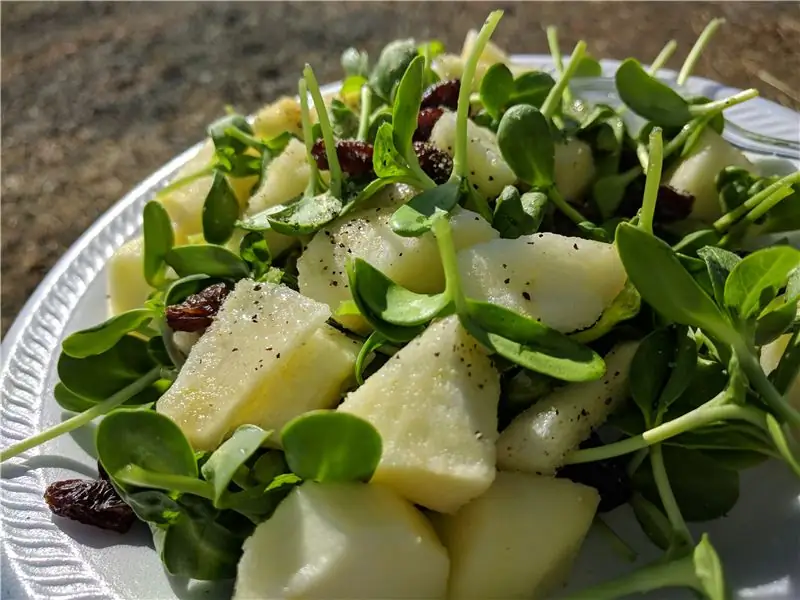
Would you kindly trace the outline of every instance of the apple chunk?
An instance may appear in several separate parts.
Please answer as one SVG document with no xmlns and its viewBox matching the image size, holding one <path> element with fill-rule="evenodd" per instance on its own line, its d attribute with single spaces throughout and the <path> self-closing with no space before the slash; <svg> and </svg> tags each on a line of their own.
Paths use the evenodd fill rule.
<svg viewBox="0 0 800 600">
<path fill-rule="evenodd" d="M 382 486 L 357 483 L 306 483 L 294 489 L 279 506 L 271 518 L 261 524 L 244 544 L 244 552 L 239 564 L 234 600 L 293 599 L 421 599 L 432 600 L 444 597 L 447 583 L 449 559 L 426 518 L 410 504 Z"/>
<path fill-rule="evenodd" d="M 433 517 L 434 525 L 448 550 L 451 561 L 448 595 L 451 600 L 526 599 L 542 597 L 567 574 L 592 522 L 599 500 L 598 492 L 592 488 L 564 479 L 500 472 L 487 492 L 463 507 L 453 515 L 437 515 Z"/>
<path fill-rule="evenodd" d="M 495 441 L 497 437 L 497 408 L 500 392 L 498 375 L 486 353 L 453 316 L 435 323 L 400 351 L 358 389 L 347 396 L 338 410 L 352 413 L 372 423 L 381 435 L 383 442 L 383 456 L 373 477 L 374 482 L 385 484 L 413 502 L 440 512 L 452 512 L 487 489 L 495 475 Z"/>
</svg>

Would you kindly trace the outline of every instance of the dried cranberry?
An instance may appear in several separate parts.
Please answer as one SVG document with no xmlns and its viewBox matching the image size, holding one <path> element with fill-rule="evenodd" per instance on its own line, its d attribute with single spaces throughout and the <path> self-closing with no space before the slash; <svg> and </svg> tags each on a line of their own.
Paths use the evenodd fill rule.
<svg viewBox="0 0 800 600">
<path fill-rule="evenodd" d="M 691 213 L 695 199 L 693 195 L 680 191 L 669 185 L 660 185 L 658 189 L 657 201 L 654 214 L 655 220 L 662 223 L 666 223 L 678 221 L 688 218 Z"/>
<path fill-rule="evenodd" d="M 453 163 L 450 156 L 429 143 L 421 142 L 415 142 L 414 147 L 420 166 L 425 173 L 437 183 L 444 183 L 449 177 L 453 167 Z"/>
<path fill-rule="evenodd" d="M 575 464 L 563 466 L 557 473 L 557 477 L 568 479 L 597 489 L 600 496 L 598 512 L 607 512 L 627 502 L 632 494 L 632 487 L 627 471 L 627 463 L 628 457 L 621 456 L 588 463 Z M 581 444 L 579 448 L 588 448 L 601 446 L 603 441 L 594 433 L 586 441 Z"/>
<path fill-rule="evenodd" d="M 418 115 L 417 128 L 413 137 L 414 141 L 424 142 L 429 140 L 435 125 L 444 113 L 444 109 L 437 107 L 436 107 L 422 109 Z"/>
<path fill-rule="evenodd" d="M 169 327 L 175 331 L 195 332 L 205 329 L 210 325 L 230 291 L 223 282 L 212 285 L 198 293 L 190 296 L 180 304 L 171 305 L 166 308 L 166 320 Z"/>
<path fill-rule="evenodd" d="M 338 140 L 336 144 L 336 152 L 342 171 L 351 176 L 359 176 L 373 173 L 373 146 L 365 142 L 354 140 Z M 316 162 L 319 169 L 324 170 L 329 169 L 324 140 L 318 139 L 312 149 L 312 155 Z"/>
<path fill-rule="evenodd" d="M 456 110 L 458 103 L 458 98 L 460 91 L 460 80 L 454 79 L 452 80 L 439 82 L 429 87 L 423 94 L 421 104 L 422 109 L 426 108 L 443 107 L 449 108 L 452 110 Z"/>
<path fill-rule="evenodd" d="M 71 479 L 56 482 L 50 485 L 44 494 L 44 498 L 53 513 L 59 516 L 64 517 L 101 528 L 124 533 L 129 530 L 136 518 L 132 510 L 119 496 L 109 481 L 100 480 Z"/>
</svg>

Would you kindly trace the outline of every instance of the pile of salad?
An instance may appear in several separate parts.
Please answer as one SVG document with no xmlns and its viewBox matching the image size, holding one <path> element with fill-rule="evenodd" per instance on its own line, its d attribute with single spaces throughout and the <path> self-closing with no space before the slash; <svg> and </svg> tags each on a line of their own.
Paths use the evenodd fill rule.
<svg viewBox="0 0 800 600">
<path fill-rule="evenodd" d="M 111 319 L 64 339 L 54 400 L 76 416 L 2 451 L 3 461 L 97 419 L 98 480 L 56 481 L 44 496 L 55 514 L 118 531 L 146 521 L 167 572 L 196 580 L 235 579 L 234 598 L 452 598 L 536 598 L 558 593 L 590 527 L 607 527 L 601 515 L 628 503 L 645 533 L 665 554 L 652 565 L 569 597 L 598 600 L 665 587 L 686 587 L 711 600 L 727 597 L 723 567 L 708 536 L 694 537 L 686 524 L 721 518 L 737 503 L 740 471 L 774 457 L 800 477 L 800 317 L 800 253 L 777 235 L 775 244 L 752 252 L 754 238 L 800 228 L 800 172 L 770 177 L 722 137 L 725 109 L 757 96 L 753 89 L 716 101 L 679 92 L 720 21 L 712 21 L 688 56 L 673 88 L 656 77 L 676 47 L 671 41 L 648 69 L 628 58 L 614 74 L 620 105 L 587 104 L 576 92 L 575 79 L 601 76 L 600 66 L 581 42 L 562 60 L 555 29 L 548 29 L 554 73 L 521 68 L 489 40 L 503 13 L 497 10 L 466 41 L 461 55 L 447 54 L 439 41 L 394 40 L 374 60 L 353 47 L 341 56 L 346 78 L 338 90 L 324 98 L 310 65 L 303 71 L 298 98 L 284 98 L 260 110 L 253 121 L 232 112 L 209 126 L 207 143 L 174 180 L 143 208 L 143 234 L 116 252 L 108 267 Z"/>
</svg>

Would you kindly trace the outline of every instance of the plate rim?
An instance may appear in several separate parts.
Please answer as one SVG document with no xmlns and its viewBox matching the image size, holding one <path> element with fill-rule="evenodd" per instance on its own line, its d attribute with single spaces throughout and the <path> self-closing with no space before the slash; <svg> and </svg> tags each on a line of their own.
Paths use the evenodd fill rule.
<svg viewBox="0 0 800 600">
<path fill-rule="evenodd" d="M 43 404 L 50 396 L 46 387 L 49 374 L 67 325 L 90 285 L 101 272 L 111 255 L 141 227 L 141 206 L 199 151 L 202 141 L 182 152 L 143 180 L 110 207 L 74 242 L 43 279 L 15 318 L 0 346 L 0 392 L 3 398 L 0 414 L 0 439 L 6 442 L 23 438 L 38 430 Z M 18 478 L 0 480 L 0 527 L 2 531 L 2 596 L 36 598 L 57 595 L 65 600 L 76 598 L 118 598 L 101 573 L 80 557 L 80 544 L 56 527 L 41 498 L 46 482 L 41 471 L 33 467 Z M 700 77 L 691 77 L 687 86 L 707 90 L 706 95 L 736 93 L 739 89 Z M 550 55 L 523 54 L 510 57 L 516 63 L 542 68 L 553 67 Z M 777 109 L 800 118 L 800 114 L 761 97 L 775 115 Z M 614 70 L 622 61 L 613 59 L 602 59 L 603 73 Z M 54 557 L 31 557 L 31 548 L 46 551 Z M 35 448 L 22 455 L 27 458 L 41 454 L 41 448 Z M 323 92 L 336 90 L 339 81 L 324 86 Z M 675 71 L 663 68 L 662 75 L 674 77 Z"/>
</svg>

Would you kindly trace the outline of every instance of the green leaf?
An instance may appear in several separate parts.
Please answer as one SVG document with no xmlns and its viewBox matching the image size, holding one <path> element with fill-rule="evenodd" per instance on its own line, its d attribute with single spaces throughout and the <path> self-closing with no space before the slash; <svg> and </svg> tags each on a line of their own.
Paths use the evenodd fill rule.
<svg viewBox="0 0 800 600">
<path fill-rule="evenodd" d="M 678 323 L 706 329 L 713 335 L 721 339 L 730 339 L 733 333 L 724 315 L 712 300 L 683 266 L 677 256 L 669 246 L 657 238 L 627 223 L 622 223 L 617 227 L 615 244 L 629 278 L 645 301 L 667 318 Z"/>
<path fill-rule="evenodd" d="M 435 219 L 441 218 L 448 213 L 458 204 L 461 194 L 461 181 L 451 179 L 442 185 L 424 191 L 396 210 L 390 219 L 390 226 L 395 233 L 404 237 L 417 237 L 429 231 Z"/>
<path fill-rule="evenodd" d="M 392 41 L 383 48 L 376 64 L 369 77 L 369 83 L 374 92 L 387 103 L 391 103 L 395 89 L 409 65 L 418 54 L 415 42 L 411 39 Z"/>
<path fill-rule="evenodd" d="M 746 257 L 733 268 L 725 285 L 724 294 L 725 305 L 736 312 L 740 318 L 746 320 L 759 314 L 777 295 L 782 288 L 786 286 L 790 273 L 800 266 L 800 251 L 788 246 L 775 246 L 758 251 Z"/>
<path fill-rule="evenodd" d="M 736 254 L 715 246 L 706 246 L 697 250 L 697 254 L 706 264 L 714 293 L 714 297 L 717 303 L 722 305 L 724 296 L 725 284 L 731 271 L 741 260 Z"/>
<path fill-rule="evenodd" d="M 154 336 L 147 341 L 147 351 L 149 356 L 153 361 L 155 363 L 168 368 L 175 366 L 167 350 L 164 337 L 160 336 Z"/>
<path fill-rule="evenodd" d="M 508 101 L 509 106 L 521 104 L 527 104 L 540 109 L 551 90 L 555 85 L 555 80 L 547 73 L 539 71 L 530 71 L 522 74 L 515 79 L 513 91 Z"/>
<path fill-rule="evenodd" d="M 247 263 L 234 253 L 224 247 L 213 245 L 200 244 L 175 247 L 166 254 L 166 261 L 177 273 L 181 277 L 199 274 L 203 274 L 213 277 L 229 278 L 236 280 L 247 277 L 250 273 Z"/>
<path fill-rule="evenodd" d="M 502 63 L 496 63 L 487 70 L 481 82 L 480 89 L 480 99 L 486 111 L 495 119 L 500 119 L 505 108 L 509 102 L 515 90 L 515 83 L 513 75 L 508 67 Z"/>
<path fill-rule="evenodd" d="M 184 277 L 173 282 L 167 290 L 164 296 L 164 305 L 168 306 L 181 303 L 190 296 L 199 292 L 220 280 L 208 276 L 204 274 L 195 274 Z"/>
<path fill-rule="evenodd" d="M 636 518 L 643 531 L 647 536 L 656 546 L 665 551 L 670 547 L 672 535 L 672 527 L 667 518 L 659 508 L 641 495 L 635 492 L 630 503 L 632 507 Z"/>
<path fill-rule="evenodd" d="M 738 500 L 739 494 L 739 475 L 737 471 L 725 468 L 701 452 L 675 446 L 666 445 L 662 447 L 666 472 L 681 513 L 686 520 L 695 522 L 712 520 L 724 516 L 730 512 Z M 634 488 L 651 502 L 660 507 L 661 502 L 649 462 L 647 461 L 636 472 L 633 477 Z"/>
<path fill-rule="evenodd" d="M 639 313 L 641 306 L 641 298 L 635 287 L 628 280 L 625 285 L 609 306 L 605 309 L 596 323 L 589 328 L 569 335 L 570 338 L 578 342 L 586 344 L 599 339 L 610 332 L 617 324 L 634 317 Z"/>
<path fill-rule="evenodd" d="M 628 186 L 641 175 L 641 169 L 635 168 L 625 172 L 601 177 L 595 181 L 592 187 L 592 198 L 597 207 L 603 219 L 609 219 L 616 213 L 621 204 Z"/>
<path fill-rule="evenodd" d="M 528 105 L 517 105 L 506 111 L 501 120 L 497 133 L 497 143 L 505 160 L 520 180 L 534 186 L 549 187 L 554 180 L 555 149 L 548 121 L 538 109 Z"/>
<path fill-rule="evenodd" d="M 666 127 L 681 127 L 693 118 L 689 110 L 689 103 L 671 88 L 646 72 L 637 60 L 629 58 L 622 63 L 616 73 L 615 80 L 617 91 L 621 99 L 633 112 L 659 126 Z"/>
<path fill-rule="evenodd" d="M 593 78 L 602 76 L 602 67 L 599 61 L 586 53 L 581 59 L 572 77 L 579 78 Z"/>
<path fill-rule="evenodd" d="M 342 212 L 343 202 L 328 191 L 316 196 L 310 197 L 304 197 L 290 204 L 284 206 L 279 210 L 270 213 L 267 217 L 271 229 L 281 234 L 296 236 L 314 233 L 332 221 Z"/>
<path fill-rule="evenodd" d="M 697 345 L 687 327 L 677 327 L 672 333 L 674 338 L 674 354 L 667 366 L 671 369 L 668 379 L 658 398 L 658 409 L 662 415 L 687 389 L 694 377 L 696 371 L 698 359 Z"/>
<path fill-rule="evenodd" d="M 779 393 L 786 394 L 796 379 L 800 370 L 800 330 L 797 330 L 791 337 L 776 369 L 771 373 L 769 378 Z"/>
<path fill-rule="evenodd" d="M 359 481 L 366 482 L 370 480 L 380 460 L 382 452 L 381 436 L 369 422 L 350 414 L 336 411 L 319 410 L 310 412 L 295 418 L 284 427 L 281 433 L 281 440 L 289 466 L 293 472 L 303 479 L 321 482 L 340 482 Z"/>
<path fill-rule="evenodd" d="M 631 363 L 630 376 L 630 386 L 631 394 L 636 404 L 641 410 L 648 428 L 654 424 L 659 398 L 670 376 L 670 364 L 673 359 L 675 347 L 673 334 L 668 329 L 658 329 L 646 336 L 637 349 Z"/>
<path fill-rule="evenodd" d="M 351 288 L 352 295 L 358 295 L 361 301 L 368 307 L 369 311 L 388 323 L 406 327 L 412 327 L 424 324 L 443 313 L 451 303 L 450 295 L 447 291 L 439 294 L 421 294 L 410 291 L 396 283 L 362 259 L 357 258 L 352 262 L 357 288 Z"/>
<path fill-rule="evenodd" d="M 755 339 L 755 345 L 761 347 L 775 340 L 788 330 L 790 329 L 797 319 L 797 313 L 798 309 L 797 300 L 788 302 L 780 296 L 767 306 L 756 322 Z"/>
<path fill-rule="evenodd" d="M 515 239 L 524 235 L 529 235 L 537 232 L 545 214 L 549 199 L 545 193 L 538 191 L 533 191 L 520 195 L 518 190 L 513 186 L 506 186 L 497 199 L 492 222 L 492 227 L 497 230 L 502 238 L 509 239 Z"/>
<path fill-rule="evenodd" d="M 119 410 L 108 414 L 98 425 L 96 433 L 96 444 L 99 460 L 112 478 L 120 471 L 130 465 L 156 473 L 196 478 L 198 474 L 194 451 L 178 425 L 168 417 L 153 411 Z"/>
<path fill-rule="evenodd" d="M 723 570 L 721 562 L 716 552 L 711 544 L 707 534 L 703 534 L 700 542 L 696 547 L 693 553 L 693 560 L 695 568 L 695 574 L 699 581 L 703 589 L 708 600 L 727 600 L 728 596 L 726 588 Z"/>
<path fill-rule="evenodd" d="M 125 334 L 118 342 L 104 352 L 82 358 L 76 358 L 63 353 L 59 357 L 57 369 L 61 383 L 74 393 L 88 400 L 98 402 L 104 400 L 118 391 L 137 380 L 147 373 L 155 366 L 147 351 L 147 344 L 143 339 Z M 136 397 L 145 402 L 141 394 Z M 156 400 L 151 395 L 147 401 Z"/>
<path fill-rule="evenodd" d="M 355 375 L 358 385 L 364 385 L 364 371 L 367 366 L 368 358 L 377 350 L 388 343 L 388 340 L 378 331 L 371 333 L 360 349 L 355 365 Z"/>
<path fill-rule="evenodd" d="M 412 144 L 413 135 L 416 130 L 423 90 L 424 67 L 425 61 L 422 56 L 417 56 L 409 64 L 398 85 L 394 99 L 392 115 L 392 129 L 394 145 L 398 152 L 408 160 L 416 160 Z"/>
<path fill-rule="evenodd" d="M 213 501 L 216 506 L 226 491 L 235 473 L 265 442 L 272 432 L 266 431 L 255 425 L 242 425 L 234 431 L 233 435 L 216 450 L 212 454 L 202 467 L 202 476 L 212 485 L 214 494 Z"/>
<path fill-rule="evenodd" d="M 382 179 L 396 177 L 413 177 L 403 157 L 395 146 L 395 139 L 391 123 L 382 123 L 378 129 L 375 137 L 373 155 L 373 169 L 378 177 Z"/>
<path fill-rule="evenodd" d="M 53 394 L 56 401 L 62 409 L 72 412 L 80 413 L 94 406 L 97 403 L 86 399 L 70 391 L 63 383 L 60 382 L 54 387 Z"/>
<path fill-rule="evenodd" d="M 165 259 L 166 255 L 174 245 L 174 235 L 170 218 L 166 210 L 159 201 L 148 201 L 143 210 L 144 277 L 150 286 L 157 287 L 163 283 L 166 268 Z"/>
<path fill-rule="evenodd" d="M 338 139 L 344 139 L 355 138 L 357 134 L 359 125 L 359 116 L 338 98 L 331 99 L 329 110 L 329 116 L 334 134 Z"/>
<path fill-rule="evenodd" d="M 360 51 L 354 47 L 350 47 L 343 52 L 341 58 L 341 65 L 344 72 L 347 77 L 361 77 L 365 78 L 369 73 L 369 58 L 368 53 L 364 51 Z"/>
<path fill-rule="evenodd" d="M 150 322 L 156 315 L 149 309 L 142 308 L 130 310 L 113 317 L 98 325 L 69 335 L 62 343 L 63 352 L 75 358 L 84 358 L 88 356 L 100 354 L 112 348 L 123 336 L 136 330 L 140 327 Z"/>
<path fill-rule="evenodd" d="M 776 448 L 785 461 L 798 477 L 800 477 L 800 457 L 796 456 L 790 446 L 783 428 L 773 415 L 767 413 L 766 417 L 767 429 L 774 443 Z"/>
<path fill-rule="evenodd" d="M 204 202 L 202 213 L 203 235 L 207 242 L 215 244 L 224 244 L 231 236 L 234 230 L 235 224 L 239 216 L 239 203 L 224 174 L 216 172 L 211 186 Z"/>
<path fill-rule="evenodd" d="M 272 262 L 272 256 L 267 242 L 262 233 L 258 232 L 249 232 L 242 240 L 239 247 L 239 253 L 241 257 L 249 266 L 254 279 L 259 280 L 269 272 Z"/>
<path fill-rule="evenodd" d="M 361 89 L 368 81 L 366 77 L 355 75 L 348 77 L 344 80 L 340 89 L 340 96 L 344 97 L 353 96 L 360 94 Z"/>
<path fill-rule="evenodd" d="M 605 364 L 601 357 L 589 348 L 542 324 L 501 306 L 485 302 L 467 299 L 468 315 L 460 315 L 462 324 L 481 344 L 513 362 L 528 369 L 565 381 L 577 382 L 599 379 L 605 372 Z"/>
</svg>

